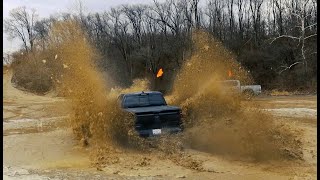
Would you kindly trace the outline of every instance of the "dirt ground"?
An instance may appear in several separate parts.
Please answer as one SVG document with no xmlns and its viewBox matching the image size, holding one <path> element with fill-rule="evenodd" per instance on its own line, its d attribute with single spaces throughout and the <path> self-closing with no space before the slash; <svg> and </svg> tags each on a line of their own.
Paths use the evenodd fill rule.
<svg viewBox="0 0 320 180">
<path fill-rule="evenodd" d="M 261 104 L 260 108 L 273 113 L 279 121 L 287 123 L 300 130 L 303 135 L 303 160 L 256 162 L 248 160 L 241 160 L 197 151 L 190 149 L 185 150 L 186 154 L 194 160 L 201 163 L 202 168 L 198 170 L 181 165 L 165 158 L 159 158 L 151 153 L 131 152 L 124 153 L 117 161 L 101 169 L 93 168 L 90 164 L 88 151 L 79 145 L 72 134 L 71 130 L 67 128 L 65 122 L 69 115 L 66 110 L 68 101 L 62 98 L 53 97 L 49 94 L 45 96 L 39 96 L 24 92 L 13 87 L 10 82 L 11 72 L 4 72 L 3 125 L 3 138 L 4 144 L 3 155 L 4 159 L 3 174 L 4 179 L 182 179 L 297 179 L 317 179 L 317 150 L 316 146 L 317 136 L 317 96 L 260 96 L 254 100 Z"/>
</svg>

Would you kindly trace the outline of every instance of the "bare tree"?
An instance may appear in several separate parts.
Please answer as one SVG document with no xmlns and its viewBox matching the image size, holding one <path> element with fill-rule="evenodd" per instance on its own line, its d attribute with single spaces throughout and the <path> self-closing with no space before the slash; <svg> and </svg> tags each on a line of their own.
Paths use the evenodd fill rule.
<svg viewBox="0 0 320 180">
<path fill-rule="evenodd" d="M 224 15 L 225 13 L 223 9 L 225 8 L 225 4 L 224 1 L 216 0 L 209 0 L 208 3 L 207 15 L 209 16 L 209 20 L 211 24 L 212 28 L 211 28 L 215 35 L 221 40 L 223 39 L 224 21 Z"/>
<path fill-rule="evenodd" d="M 42 51 L 43 50 L 47 48 L 47 39 L 48 33 L 50 29 L 52 24 L 54 21 L 54 19 L 43 19 L 39 21 L 37 21 L 35 22 L 34 29 L 36 37 L 35 46 L 41 47 Z"/>
<path fill-rule="evenodd" d="M 171 17 L 171 9 L 173 1 L 174 0 L 167 0 L 166 3 L 160 3 L 155 0 L 154 1 L 154 5 L 155 5 L 153 9 L 155 15 L 154 17 L 150 16 L 148 17 L 158 22 L 164 33 L 166 38 L 167 38 L 167 27 L 170 29 L 173 34 L 174 34 L 178 31 L 175 28 L 174 23 L 173 25 L 170 15 Z"/>
<path fill-rule="evenodd" d="M 199 4 L 199 0 L 193 0 L 192 3 L 193 1 L 192 6 L 192 8 L 194 12 L 194 22 L 195 22 L 194 24 L 197 29 L 200 27 L 200 21 L 199 17 L 200 17 L 199 13 L 199 9 L 198 4 Z"/>
<path fill-rule="evenodd" d="M 124 5 L 123 8 L 123 12 L 124 12 L 126 16 L 129 20 L 132 25 L 136 39 L 138 42 L 138 44 L 141 44 L 142 38 L 142 17 L 144 14 L 145 7 L 141 6 L 133 6 L 129 7 L 128 5 Z"/>
<path fill-rule="evenodd" d="M 243 22 L 244 14 L 245 2 L 247 1 L 243 0 L 237 0 L 238 12 L 238 18 L 239 34 L 241 39 L 243 39 Z"/>
<path fill-rule="evenodd" d="M 192 0 L 184 0 L 186 1 L 181 1 L 181 5 L 183 9 L 184 19 L 186 24 L 186 28 L 189 36 L 193 35 L 192 34 L 193 21 L 192 18 L 192 3 L 190 1 Z"/>
<path fill-rule="evenodd" d="M 128 30 L 129 23 L 127 19 L 123 18 L 122 10 L 120 8 L 116 9 L 115 8 L 111 8 L 111 12 L 107 14 L 108 20 L 107 26 L 109 30 L 109 31 L 108 35 L 111 36 L 112 43 L 120 50 L 122 56 L 123 56 L 126 66 L 128 74 L 129 72 L 129 76 L 132 80 L 133 76 L 133 63 L 130 57 L 132 49 L 130 46 L 131 46 L 130 40 L 129 29 Z"/>
<path fill-rule="evenodd" d="M 9 38 L 13 39 L 16 38 L 20 39 L 23 43 L 23 45 L 24 49 L 28 52 L 33 50 L 34 42 L 36 37 L 35 33 L 35 29 L 34 29 L 37 16 L 36 12 L 33 8 L 29 13 L 26 8 L 27 7 L 21 7 L 10 10 L 9 18 L 8 18 L 4 20 L 4 29 L 7 34 L 8 32 Z"/>
<path fill-rule="evenodd" d="M 300 7 L 298 4 L 297 4 L 293 6 L 292 3 L 290 7 L 287 3 L 287 8 L 289 9 L 289 13 L 294 16 L 297 20 L 298 25 L 294 26 L 298 28 L 299 35 L 280 35 L 272 40 L 270 43 L 271 44 L 275 41 L 281 38 L 288 38 L 294 40 L 298 40 L 298 44 L 296 45 L 300 47 L 300 51 L 301 59 L 289 65 L 282 66 L 285 70 L 289 69 L 293 66 L 299 64 L 303 64 L 304 66 L 305 73 L 307 73 L 308 63 L 306 56 L 306 41 L 313 37 L 317 36 L 317 33 L 315 32 L 312 33 L 307 35 L 305 31 L 309 28 L 317 26 L 316 22 L 310 25 L 306 26 L 306 19 L 315 14 L 311 12 L 310 14 L 305 13 L 307 12 L 307 8 L 310 7 L 309 2 L 311 1 L 307 0 L 303 0 Z M 279 71 L 283 73 L 283 70 Z M 310 52 L 313 53 L 317 53 L 315 52 Z"/>
<path fill-rule="evenodd" d="M 282 0 L 273 0 L 273 2 L 275 5 L 277 9 L 277 13 L 274 14 L 278 16 L 273 18 L 277 21 L 279 34 L 282 35 L 284 33 L 283 20 L 283 15 L 284 9 Z"/>
<path fill-rule="evenodd" d="M 257 45 L 259 41 L 260 32 L 261 22 L 261 8 L 263 1 L 264 0 L 250 0 L 250 4 L 249 2 L 251 14 L 252 18 L 254 34 L 254 39 L 255 45 Z"/>
<path fill-rule="evenodd" d="M 234 13 L 233 11 L 234 7 L 233 9 L 234 5 L 234 0 L 228 0 L 227 3 L 229 18 L 229 26 L 230 40 L 234 39 L 233 38 L 234 26 Z"/>
</svg>

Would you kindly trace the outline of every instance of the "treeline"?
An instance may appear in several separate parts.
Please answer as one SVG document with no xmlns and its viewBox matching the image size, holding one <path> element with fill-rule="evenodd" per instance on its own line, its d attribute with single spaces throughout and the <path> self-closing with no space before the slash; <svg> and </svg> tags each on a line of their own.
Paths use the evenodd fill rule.
<svg viewBox="0 0 320 180">
<path fill-rule="evenodd" d="M 317 61 L 317 0 L 208 0 L 204 2 L 197 0 L 168 0 L 161 2 L 155 1 L 150 5 L 122 5 L 101 13 L 94 13 L 84 14 L 81 8 L 83 4 L 79 2 L 79 13 L 75 14 L 66 13 L 48 18 L 37 19 L 36 11 L 27 9 L 23 7 L 11 10 L 9 18 L 4 21 L 5 31 L 12 37 L 18 38 L 24 43 L 21 50 L 27 53 L 35 51 L 45 51 L 47 47 L 47 37 L 51 26 L 56 21 L 73 19 L 79 22 L 91 41 L 99 51 L 101 56 L 97 64 L 100 69 L 109 73 L 120 86 L 129 86 L 135 78 L 148 78 L 152 80 L 155 89 L 163 88 L 167 89 L 171 87 L 172 80 L 182 65 L 192 53 L 192 32 L 197 29 L 204 29 L 214 37 L 223 42 L 226 47 L 236 55 L 237 59 L 252 75 L 256 83 L 261 84 L 264 89 L 307 90 L 316 89 Z M 161 67 L 164 71 L 164 76 L 159 79 L 154 78 Z M 21 51 L 11 57 L 18 57 Z"/>
</svg>

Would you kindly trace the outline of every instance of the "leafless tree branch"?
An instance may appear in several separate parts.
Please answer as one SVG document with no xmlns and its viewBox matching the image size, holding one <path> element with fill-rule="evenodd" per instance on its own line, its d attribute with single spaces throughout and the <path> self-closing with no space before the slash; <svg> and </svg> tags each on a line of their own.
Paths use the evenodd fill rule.
<svg viewBox="0 0 320 180">
<path fill-rule="evenodd" d="M 280 36 L 279 36 L 273 39 L 270 43 L 271 44 L 278 39 L 281 38 L 285 37 L 288 38 L 300 40 L 300 38 L 294 36 L 286 35 L 282 35 Z"/>
<path fill-rule="evenodd" d="M 279 74 L 279 75 L 283 72 L 292 68 L 292 67 L 297 65 L 298 64 L 303 63 L 299 61 L 297 62 L 296 62 L 288 66 L 279 66 L 283 68 L 282 70 L 278 72 Z"/>
<path fill-rule="evenodd" d="M 305 40 L 312 37 L 317 36 L 317 34 L 312 34 L 314 35 L 310 35 L 304 38 L 304 40 Z"/>
</svg>

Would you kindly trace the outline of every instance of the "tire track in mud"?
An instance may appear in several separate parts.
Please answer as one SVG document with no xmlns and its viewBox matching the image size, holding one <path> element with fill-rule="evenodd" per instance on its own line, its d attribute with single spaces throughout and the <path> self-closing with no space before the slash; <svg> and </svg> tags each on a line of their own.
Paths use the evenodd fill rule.
<svg viewBox="0 0 320 180">
<path fill-rule="evenodd" d="M 26 118 L 11 120 L 7 120 L 3 122 L 3 136 L 6 136 L 16 134 L 17 134 L 38 133 L 51 131 L 65 127 L 66 129 L 66 124 L 65 122 L 68 117 L 69 116 L 58 116 L 60 117 L 40 118 Z M 20 114 L 19 117 L 21 117 Z"/>
</svg>

